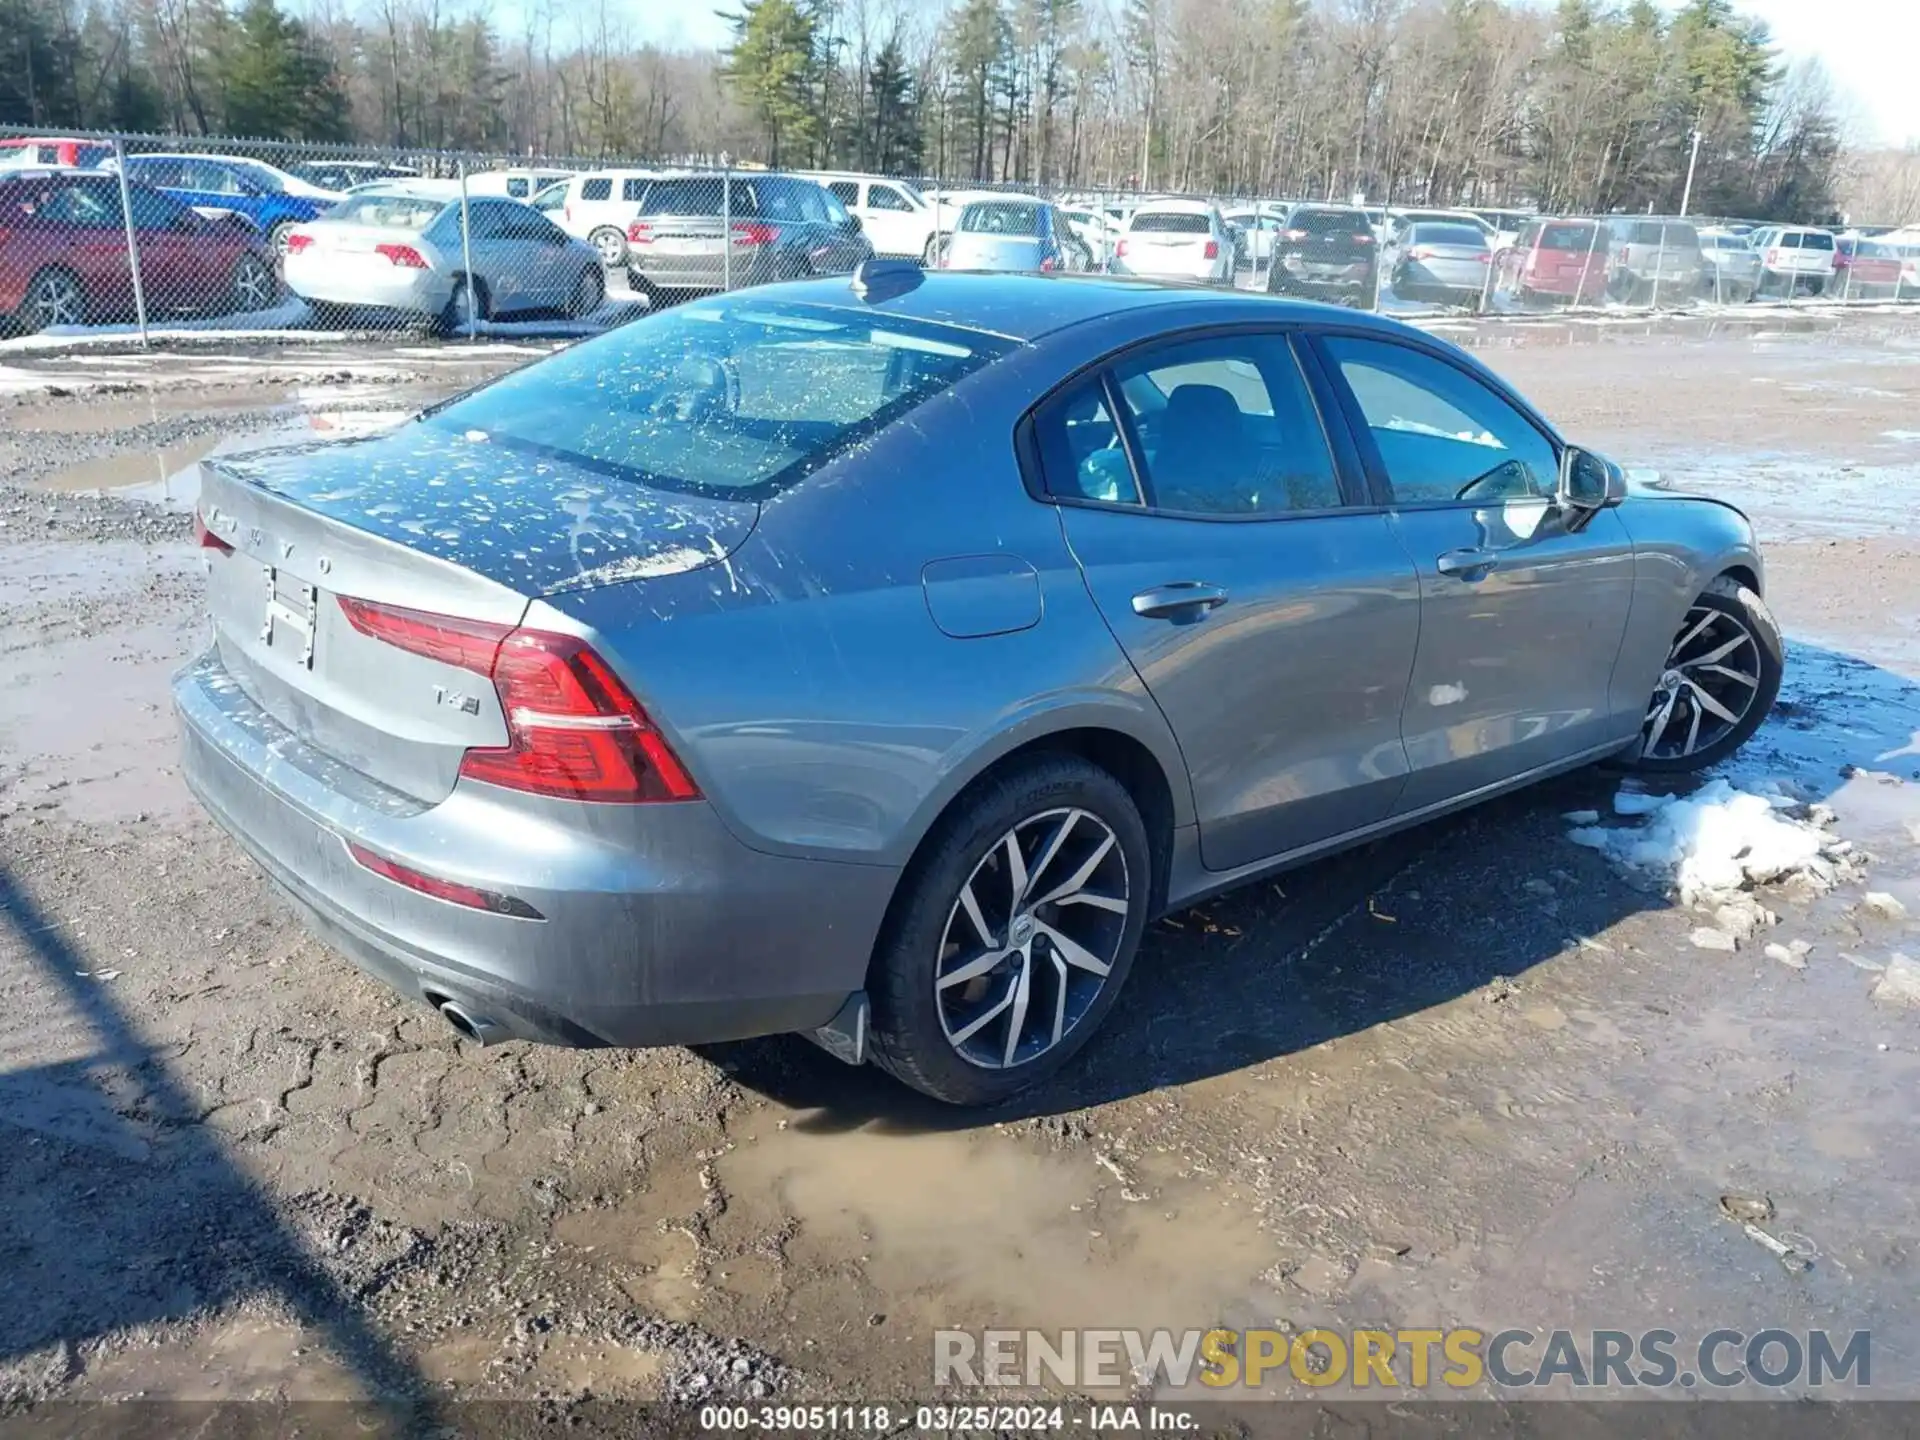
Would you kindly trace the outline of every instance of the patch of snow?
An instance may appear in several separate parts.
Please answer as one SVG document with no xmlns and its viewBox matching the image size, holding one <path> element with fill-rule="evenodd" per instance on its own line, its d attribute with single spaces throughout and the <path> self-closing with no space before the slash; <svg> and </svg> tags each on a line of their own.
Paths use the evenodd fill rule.
<svg viewBox="0 0 1920 1440">
<path fill-rule="evenodd" d="M 1834 881 L 1848 845 L 1826 834 L 1817 824 L 1785 812 L 1801 808 L 1797 799 L 1764 782 L 1752 789 L 1739 789 L 1725 779 L 1715 779 L 1688 796 L 1657 795 L 1624 788 L 1614 798 L 1615 815 L 1643 819 L 1635 826 L 1579 825 L 1568 838 L 1604 854 L 1626 868 L 1662 875 L 1675 886 L 1685 904 L 1722 900 L 1730 892 L 1804 873 L 1829 887 Z"/>
</svg>

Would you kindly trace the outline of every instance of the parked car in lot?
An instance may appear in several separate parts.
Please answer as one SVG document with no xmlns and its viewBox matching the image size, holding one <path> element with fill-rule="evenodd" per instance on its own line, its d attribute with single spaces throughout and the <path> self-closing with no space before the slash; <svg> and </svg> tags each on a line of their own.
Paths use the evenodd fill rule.
<svg viewBox="0 0 1920 1440">
<path fill-rule="evenodd" d="M 1467 212 L 1491 228 L 1493 244 L 1496 253 L 1519 243 L 1521 234 L 1536 217 L 1531 212 L 1508 209 L 1477 209 Z"/>
<path fill-rule="evenodd" d="M 1268 293 L 1333 299 L 1351 305 L 1372 306 L 1376 298 L 1379 245 L 1365 211 L 1359 208 L 1300 204 L 1286 215 L 1275 238 L 1267 282 Z"/>
<path fill-rule="evenodd" d="M 581 318 L 600 308 L 606 290 L 602 266 L 593 247 L 572 238 L 526 204 L 490 196 L 470 197 L 465 207 L 468 233 L 463 244 L 461 202 L 430 195 L 392 193 L 349 196 L 328 214 L 294 230 L 288 236 L 283 268 L 286 286 L 311 304 L 322 323 L 343 321 L 365 310 L 435 323 L 448 330 L 466 329 L 469 323 L 531 312 L 555 312 Z"/>
<path fill-rule="evenodd" d="M 1038 198 L 1010 196 L 972 202 L 961 212 L 941 264 L 943 268 L 968 270 L 1041 273 L 1082 272 L 1092 269 L 1092 254 L 1061 211 Z"/>
<path fill-rule="evenodd" d="M 1700 295 L 1717 303 L 1743 303 L 1752 298 L 1758 287 L 1761 267 L 1760 257 L 1744 237 L 1720 229 L 1702 229 L 1697 233 L 1703 265 L 1700 282 Z"/>
<path fill-rule="evenodd" d="M 1835 275 L 1828 285 L 1828 293 L 1845 298 L 1877 298 L 1890 294 L 1900 286 L 1903 255 L 1900 247 L 1870 238 L 1842 237 L 1835 242 Z"/>
<path fill-rule="evenodd" d="M 538 191 L 529 202 L 568 233 L 593 245 L 608 268 L 624 265 L 629 257 L 625 231 L 638 214 L 648 184 L 663 172 L 627 169 L 583 172 L 555 182 Z"/>
<path fill-rule="evenodd" d="M 1263 209 L 1240 208 L 1223 212 L 1223 219 L 1236 238 L 1236 268 L 1260 267 L 1270 264 L 1277 235 L 1282 227 L 1281 217 Z"/>
<path fill-rule="evenodd" d="M 500 169 L 473 173 L 465 178 L 468 195 L 496 196 L 521 201 L 529 200 L 550 185 L 568 180 L 574 172 L 542 167 L 508 167 Z"/>
<path fill-rule="evenodd" d="M 1688 221 L 1622 216 L 1608 220 L 1611 244 L 1608 260 L 1608 292 L 1613 298 L 1631 304 L 1644 304 L 1664 295 L 1676 301 L 1696 295 L 1705 269 L 1697 229 Z"/>
<path fill-rule="evenodd" d="M 1517 234 L 1514 244 L 1496 254 L 1496 289 L 1526 305 L 1545 300 L 1577 304 L 1596 304 L 1605 298 L 1609 248 L 1598 221 L 1544 217 L 1528 221 Z"/>
<path fill-rule="evenodd" d="M 1749 243 L 1762 259 L 1758 293 L 1791 296 L 1801 293 L 1824 294 L 1835 273 L 1836 240 L 1831 232 L 1812 228 L 1768 226 L 1750 237 Z"/>
<path fill-rule="evenodd" d="M 1484 231 L 1478 227 L 1449 222 L 1420 221 L 1397 230 L 1383 257 L 1395 296 L 1402 299 L 1457 304 L 1478 304 L 1486 289 L 1493 257 Z"/>
<path fill-rule="evenodd" d="M 54 136 L 50 137 L 0 137 L 0 174 L 13 170 L 63 168 L 95 168 L 113 156 L 112 145 L 98 141 Z"/>
<path fill-rule="evenodd" d="M 285 237 L 295 225 L 316 218 L 341 196 L 251 158 L 221 155 L 148 153 L 126 156 L 125 169 L 129 178 L 162 190 L 203 214 L 233 214 L 243 217 L 262 233 L 277 252 L 284 249 Z"/>
<path fill-rule="evenodd" d="M 418 171 L 412 167 L 382 162 L 347 160 L 318 160 L 296 164 L 287 168 L 287 174 L 327 192 L 345 194 L 357 186 L 379 181 L 418 179 Z"/>
<path fill-rule="evenodd" d="M 0 322 L 25 331 L 133 318 L 136 308 L 126 237 L 126 217 L 131 216 L 140 257 L 142 290 L 149 313 L 189 312 L 212 315 L 267 310 L 277 298 L 278 284 L 264 240 L 252 226 L 234 217 L 206 218 L 155 189 L 129 182 L 124 212 L 118 178 L 95 171 L 0 171 Z"/>
<path fill-rule="evenodd" d="M 728 197 L 710 175 L 683 175 L 651 181 L 642 201 L 640 215 L 628 228 L 630 285 L 658 305 L 690 294 L 821 274 L 848 273 L 874 253 L 857 219 L 815 181 L 772 173 L 733 177 Z"/>
<path fill-rule="evenodd" d="M 1484 248 L 1491 249 L 1497 233 L 1494 226 L 1479 215 L 1469 211 L 1429 208 L 1391 208 L 1384 213 L 1382 241 L 1389 245 L 1403 243 L 1408 230 L 1415 224 L 1449 224 L 1469 226 L 1479 231 L 1485 243 Z"/>
<path fill-rule="evenodd" d="M 798 172 L 820 184 L 860 221 L 864 234 L 877 255 L 919 259 L 930 266 L 937 258 L 937 230 L 952 231 L 956 216 L 949 213 L 938 226 L 933 205 L 912 183 L 903 180 L 844 172 Z"/>
<path fill-rule="evenodd" d="M 1219 211 L 1206 201 L 1167 199 L 1146 202 L 1133 211 L 1124 234 L 1117 242 L 1108 268 L 1116 274 L 1213 283 L 1232 282 L 1234 245 Z"/>
<path fill-rule="evenodd" d="M 215 644 L 174 680 L 188 786 L 331 944 L 472 1039 L 633 1047 L 801 1031 L 949 1102 L 992 1103 L 1051 1075 L 1090 1039 L 1121 995 L 1147 923 L 1205 896 L 1605 757 L 1662 775 L 1716 764 L 1751 736 L 1777 694 L 1783 660 L 1751 525 L 1727 503 L 1630 489 L 1619 468 L 1574 444 L 1469 354 L 1408 326 L 1220 290 L 931 272 L 895 260 L 840 278 L 703 298 L 563 349 L 375 438 L 208 460 L 198 502 Z"/>
<path fill-rule="evenodd" d="M 1122 232 L 1122 226 L 1103 211 L 1083 206 L 1072 206 L 1061 209 L 1073 230 L 1087 246 L 1093 257 L 1095 268 L 1104 270 Z"/>
</svg>

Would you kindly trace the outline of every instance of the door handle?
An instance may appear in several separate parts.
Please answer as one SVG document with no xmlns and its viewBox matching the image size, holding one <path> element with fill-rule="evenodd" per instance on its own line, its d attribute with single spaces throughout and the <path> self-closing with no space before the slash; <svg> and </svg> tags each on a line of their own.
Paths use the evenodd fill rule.
<svg viewBox="0 0 1920 1440">
<path fill-rule="evenodd" d="M 1226 602 L 1229 594 L 1223 587 L 1196 581 L 1180 581 L 1142 591 L 1132 597 L 1132 607 L 1137 615 L 1147 618 L 1176 619 L 1201 615 Z"/>
<path fill-rule="evenodd" d="M 1471 581 L 1480 578 L 1497 567 L 1500 558 L 1496 551 L 1481 549 L 1464 549 L 1448 552 L 1438 557 L 1436 564 L 1438 573 Z"/>
</svg>

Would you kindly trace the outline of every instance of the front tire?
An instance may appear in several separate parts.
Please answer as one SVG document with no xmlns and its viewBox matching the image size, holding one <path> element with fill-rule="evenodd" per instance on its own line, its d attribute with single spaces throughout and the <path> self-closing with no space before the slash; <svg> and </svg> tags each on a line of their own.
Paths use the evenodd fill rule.
<svg viewBox="0 0 1920 1440">
<path fill-rule="evenodd" d="M 1076 756 L 1043 754 L 981 784 L 942 819 L 908 872 L 875 951 L 869 982 L 875 1061 L 898 1079 L 936 1099 L 959 1105 L 995 1104 L 1053 1075 L 1081 1049 L 1107 1015 L 1127 977 L 1146 922 L 1154 875 L 1146 828 L 1129 793 L 1111 774 Z"/>
<path fill-rule="evenodd" d="M 566 314 L 573 319 L 586 319 L 599 310 L 605 299 L 605 282 L 603 273 L 597 270 L 582 271 L 569 300 Z"/>
<path fill-rule="evenodd" d="M 599 253 L 604 267 L 624 266 L 628 258 L 628 248 L 625 234 L 615 227 L 603 226 L 591 232 L 589 241 Z"/>
<path fill-rule="evenodd" d="M 438 320 L 438 329 L 445 335 L 465 335 L 475 323 L 486 321 L 490 316 L 489 297 L 484 283 L 476 278 L 471 284 L 471 299 L 466 278 L 456 274 L 451 295 Z"/>
<path fill-rule="evenodd" d="M 87 307 L 86 295 L 79 279 L 69 271 L 56 266 L 41 271 L 28 286 L 15 321 L 27 333 L 35 333 L 58 326 L 78 326 L 85 322 Z"/>
<path fill-rule="evenodd" d="M 1726 759 L 1750 738 L 1773 707 L 1784 673 L 1785 651 L 1778 625 L 1762 597 L 1730 577 L 1722 575 L 1695 601 L 1676 632 L 1643 724 L 1639 749 L 1629 766 L 1643 772 L 1668 774 L 1697 772 Z"/>
<path fill-rule="evenodd" d="M 274 271 L 254 255 L 246 254 L 237 261 L 230 277 L 228 302 L 229 313 L 240 314 L 255 313 L 269 309 L 278 297 L 278 282 Z"/>
</svg>

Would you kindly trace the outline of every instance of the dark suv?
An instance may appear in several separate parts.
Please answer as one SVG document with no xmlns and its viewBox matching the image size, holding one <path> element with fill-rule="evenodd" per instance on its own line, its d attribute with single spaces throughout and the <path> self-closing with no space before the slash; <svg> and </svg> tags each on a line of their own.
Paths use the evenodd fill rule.
<svg viewBox="0 0 1920 1440">
<path fill-rule="evenodd" d="M 858 222 L 831 193 L 813 181 L 777 174 L 733 176 L 725 193 L 721 176 L 704 174 L 661 177 L 650 181 L 627 230 L 628 274 L 631 286 L 657 304 L 688 294 L 823 274 L 848 273 L 874 253 Z"/>
<path fill-rule="evenodd" d="M 1302 205 L 1294 208 L 1275 237 L 1267 287 L 1270 293 L 1335 298 L 1351 305 L 1372 306 L 1375 298 L 1378 243 L 1365 211 L 1349 207 Z"/>
</svg>

